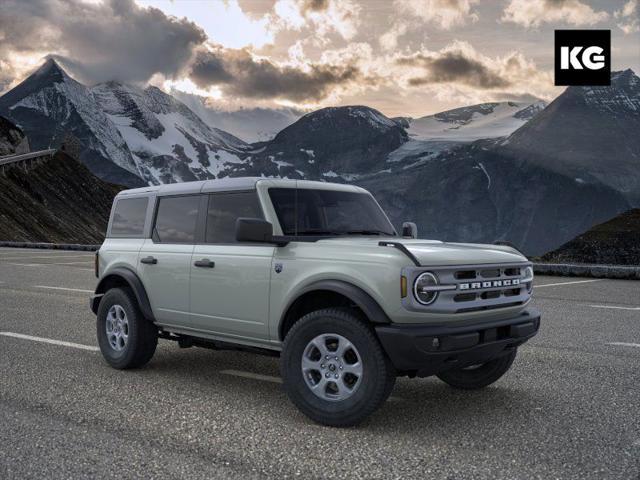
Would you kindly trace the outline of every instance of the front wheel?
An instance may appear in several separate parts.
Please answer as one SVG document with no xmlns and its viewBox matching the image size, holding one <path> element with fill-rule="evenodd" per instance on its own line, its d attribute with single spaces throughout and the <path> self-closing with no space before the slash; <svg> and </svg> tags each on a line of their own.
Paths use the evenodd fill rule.
<svg viewBox="0 0 640 480">
<path fill-rule="evenodd" d="M 438 374 L 437 377 L 454 388 L 470 390 L 483 388 L 495 382 L 505 374 L 510 368 L 516 358 L 517 349 L 513 349 L 511 352 L 485 363 L 446 371 Z"/>
<path fill-rule="evenodd" d="M 321 424 L 338 427 L 346 427 L 358 424 L 375 411 L 389 396 L 395 383 L 396 373 L 380 344 L 369 326 L 349 309 L 333 308 L 311 312 L 298 321 L 287 334 L 281 357 L 281 370 L 285 391 L 293 403 L 308 417 Z"/>
</svg>

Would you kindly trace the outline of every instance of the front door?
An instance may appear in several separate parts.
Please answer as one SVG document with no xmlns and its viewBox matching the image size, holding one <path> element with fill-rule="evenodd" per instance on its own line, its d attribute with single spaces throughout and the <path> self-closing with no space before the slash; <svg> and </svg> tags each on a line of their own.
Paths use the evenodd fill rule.
<svg viewBox="0 0 640 480">
<path fill-rule="evenodd" d="M 205 236 L 205 243 L 196 245 L 192 255 L 191 280 L 191 316 L 194 327 L 217 335 L 229 337 L 229 341 L 240 336 L 245 339 L 268 340 L 269 288 L 272 260 L 275 247 L 271 245 L 239 243 L 235 241 L 235 224 L 238 217 L 263 218 L 263 214 L 255 191 L 214 193 L 209 195 Z"/>
<path fill-rule="evenodd" d="M 152 310 L 157 322 L 163 325 L 188 326 L 190 322 L 189 306 L 189 291 L 191 264 L 191 259 L 194 248 L 199 205 L 201 196 L 197 195 L 175 196 L 159 197 L 154 224 L 152 239 L 147 239 L 140 253 L 138 269 L 149 298 Z"/>
</svg>

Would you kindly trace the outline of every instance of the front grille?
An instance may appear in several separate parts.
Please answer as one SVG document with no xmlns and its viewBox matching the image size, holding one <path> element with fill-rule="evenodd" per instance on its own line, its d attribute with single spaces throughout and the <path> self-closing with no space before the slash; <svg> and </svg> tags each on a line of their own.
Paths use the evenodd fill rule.
<svg viewBox="0 0 640 480">
<path fill-rule="evenodd" d="M 435 301 L 427 307 L 429 311 L 441 313 L 458 313 L 497 309 L 525 304 L 530 298 L 529 282 L 533 279 L 525 278 L 529 264 L 485 265 L 479 266 L 439 267 L 416 269 L 413 274 L 408 277 L 414 281 L 420 273 L 431 270 L 438 278 L 439 286 L 450 287 L 439 290 Z"/>
</svg>

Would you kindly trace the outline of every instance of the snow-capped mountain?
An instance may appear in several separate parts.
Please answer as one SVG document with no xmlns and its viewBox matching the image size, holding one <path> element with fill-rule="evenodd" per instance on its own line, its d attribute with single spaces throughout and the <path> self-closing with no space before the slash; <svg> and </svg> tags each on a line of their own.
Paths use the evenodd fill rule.
<svg viewBox="0 0 640 480">
<path fill-rule="evenodd" d="M 254 144 L 245 164 L 239 166 L 234 175 L 247 174 L 318 180 L 353 181 L 365 175 L 374 174 L 386 168 L 387 155 L 409 139 L 403 127 L 378 111 L 366 106 L 325 107 L 305 115 L 297 121 L 277 134 L 270 142 Z"/>
<path fill-rule="evenodd" d="M 0 98 L 0 112 L 12 119 L 22 128 L 30 139 L 33 148 L 45 148 L 62 144 L 66 136 L 72 135 L 78 139 L 83 147 L 80 159 L 98 176 L 109 181 L 129 186 L 215 178 L 231 164 L 242 162 L 242 151 L 249 146 L 231 134 L 209 126 L 187 107 L 171 96 L 154 87 L 141 88 L 109 82 L 89 88 L 72 79 L 53 59 L 49 59 L 44 65 L 22 83 Z"/>
<path fill-rule="evenodd" d="M 78 138 L 84 145 L 82 160 L 95 174 L 106 180 L 127 185 L 138 185 L 142 183 L 137 177 L 137 168 L 126 143 L 115 126 L 96 103 L 89 89 L 67 75 L 53 59 L 49 59 L 37 70 L 20 84 L 0 98 L 0 114 L 9 118 L 22 128 L 29 139 L 32 149 L 45 148 L 61 144 L 65 136 L 70 134 Z"/>
<path fill-rule="evenodd" d="M 96 102 L 119 131 L 131 152 L 140 175 L 150 183 L 169 183 L 177 181 L 186 181 L 216 177 L 225 167 L 228 162 L 242 162 L 239 156 L 248 146 L 245 142 L 224 131 L 208 126 L 198 116 L 182 103 L 171 96 L 152 86 L 143 89 L 114 82 L 108 82 L 94 87 L 90 90 Z"/>
<path fill-rule="evenodd" d="M 544 109 L 546 104 L 543 100 L 532 103 L 512 102 L 486 103 L 455 109 L 415 119 L 407 119 L 409 127 L 407 131 L 411 139 L 433 141 L 446 141 L 467 142 L 481 139 L 501 137 L 509 135 L 526 123 L 538 113 Z"/>
<path fill-rule="evenodd" d="M 181 101 L 208 124 L 224 130 L 249 143 L 264 142 L 273 139 L 277 133 L 297 121 L 305 113 L 299 110 L 291 108 L 249 108 L 231 111 L 211 107 L 205 104 L 202 97 L 177 90 L 171 90 L 171 95 Z"/>
</svg>

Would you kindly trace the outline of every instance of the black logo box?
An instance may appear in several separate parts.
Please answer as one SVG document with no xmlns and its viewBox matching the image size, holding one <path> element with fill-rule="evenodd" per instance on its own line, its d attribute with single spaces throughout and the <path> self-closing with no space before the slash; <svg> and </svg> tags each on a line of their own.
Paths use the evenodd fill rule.
<svg viewBox="0 0 640 480">
<path fill-rule="evenodd" d="M 555 30 L 555 86 L 610 86 L 611 60 L 611 30 Z M 594 46 L 599 47 L 603 49 L 604 67 L 596 70 L 589 69 L 582 63 L 582 55 L 585 49 Z M 575 58 L 581 65 L 583 69 L 577 69 L 570 63 L 568 69 L 561 69 L 561 47 L 567 47 L 570 51 L 576 47 L 583 47 Z"/>
</svg>

